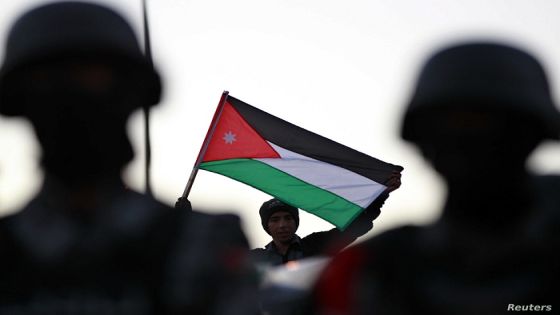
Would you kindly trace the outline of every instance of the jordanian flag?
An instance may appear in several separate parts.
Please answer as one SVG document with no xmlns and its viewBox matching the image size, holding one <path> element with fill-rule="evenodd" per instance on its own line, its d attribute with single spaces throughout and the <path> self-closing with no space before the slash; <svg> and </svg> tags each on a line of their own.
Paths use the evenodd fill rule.
<svg viewBox="0 0 560 315">
<path fill-rule="evenodd" d="M 205 141 L 206 146 L 201 151 L 199 168 L 229 177 L 258 189 L 296 207 L 322 218 L 343 230 L 369 205 L 386 189 L 386 183 L 394 171 L 401 172 L 402 167 L 386 163 L 292 124 L 269 114 L 228 95 L 225 91 Z"/>
</svg>

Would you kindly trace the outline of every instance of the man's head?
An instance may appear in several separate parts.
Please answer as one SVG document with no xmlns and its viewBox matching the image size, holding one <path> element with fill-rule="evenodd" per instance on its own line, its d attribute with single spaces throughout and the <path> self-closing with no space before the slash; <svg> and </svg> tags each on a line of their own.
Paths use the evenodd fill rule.
<svg viewBox="0 0 560 315">
<path fill-rule="evenodd" d="M 526 158 L 539 142 L 547 138 L 556 139 L 560 136 L 560 115 L 553 104 L 546 75 L 541 65 L 534 57 L 519 49 L 495 43 L 467 43 L 446 48 L 433 55 L 425 64 L 418 79 L 415 91 L 407 109 L 402 127 L 402 137 L 417 144 L 436 169 L 449 181 L 477 181 L 501 171 L 506 175 L 523 170 Z"/>
<path fill-rule="evenodd" d="M 160 78 L 141 52 L 137 39 L 131 27 L 120 15 L 103 6 L 81 2 L 58 2 L 44 5 L 31 10 L 24 14 L 13 24 L 7 38 L 4 61 L 0 70 L 0 114 L 7 116 L 23 116 L 31 121 L 43 150 L 43 165 L 49 172 L 68 179 L 78 179 L 108 172 L 118 172 L 134 156 L 126 132 L 126 121 L 133 110 L 141 107 L 154 105 L 159 101 L 161 90 Z"/>
<path fill-rule="evenodd" d="M 299 213 L 298 209 L 283 202 L 277 199 L 272 199 L 262 204 L 259 212 L 261 219 L 261 223 L 265 231 L 273 237 L 273 239 L 283 241 L 288 241 L 292 239 L 299 225 Z"/>
</svg>

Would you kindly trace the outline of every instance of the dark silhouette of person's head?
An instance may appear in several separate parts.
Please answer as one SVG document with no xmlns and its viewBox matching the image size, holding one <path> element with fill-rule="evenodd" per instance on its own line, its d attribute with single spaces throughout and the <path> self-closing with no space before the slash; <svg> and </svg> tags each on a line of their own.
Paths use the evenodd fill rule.
<svg viewBox="0 0 560 315">
<path fill-rule="evenodd" d="M 500 314 L 510 311 L 515 304 L 530 304 L 551 305 L 558 287 L 558 220 L 560 176 L 531 174 L 525 164 L 532 151 L 545 139 L 558 139 L 560 132 L 560 115 L 552 99 L 544 69 L 536 58 L 522 50 L 505 44 L 485 42 L 468 42 L 453 45 L 436 52 L 424 64 L 404 117 L 402 128 L 402 137 L 418 146 L 422 153 L 446 182 L 447 192 L 441 218 L 431 224 L 423 226 L 407 225 L 387 231 L 347 250 L 329 264 L 319 281 L 316 292 L 319 314 L 348 314 Z"/>
<path fill-rule="evenodd" d="M 161 92 L 160 78 L 142 53 L 133 30 L 126 20 L 111 9 L 95 4 L 80 2 L 58 2 L 44 5 L 28 11 L 14 23 L 8 35 L 4 61 L 0 70 L 0 115 L 26 117 L 31 121 L 42 149 L 42 162 L 46 172 L 66 181 L 76 182 L 110 174 L 119 174 L 122 167 L 133 158 L 133 152 L 126 133 L 126 123 L 131 112 L 141 107 L 154 105 L 159 101 Z"/>
<path fill-rule="evenodd" d="M 428 60 L 421 71 L 415 90 L 404 117 L 402 137 L 418 145 L 423 154 L 447 182 L 449 190 L 448 202 L 446 207 L 447 215 L 468 221 L 469 216 L 479 221 L 482 214 L 490 223 L 507 222 L 509 218 L 516 218 L 527 210 L 523 207 L 528 200 L 522 200 L 527 194 L 522 193 L 528 173 L 525 166 L 527 158 L 542 140 L 559 138 L 560 132 L 560 116 L 553 102 L 546 75 L 539 61 L 524 51 L 507 45 L 492 43 L 476 42 L 455 45 L 439 51 Z M 508 195 L 516 198 L 504 198 Z"/>
</svg>

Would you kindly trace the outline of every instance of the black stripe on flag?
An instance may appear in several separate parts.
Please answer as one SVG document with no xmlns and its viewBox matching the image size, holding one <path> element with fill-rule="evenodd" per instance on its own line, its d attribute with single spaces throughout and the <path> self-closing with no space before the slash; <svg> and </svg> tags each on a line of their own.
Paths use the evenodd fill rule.
<svg viewBox="0 0 560 315">
<path fill-rule="evenodd" d="M 334 141 L 309 131 L 272 115 L 265 112 L 231 96 L 228 96 L 228 101 L 243 117 L 262 137 L 271 142 L 284 148 L 303 155 L 347 169 L 382 184 L 386 183 L 390 175 L 394 170 L 399 172 L 404 169 L 400 166 L 391 164 L 372 157 Z"/>
</svg>

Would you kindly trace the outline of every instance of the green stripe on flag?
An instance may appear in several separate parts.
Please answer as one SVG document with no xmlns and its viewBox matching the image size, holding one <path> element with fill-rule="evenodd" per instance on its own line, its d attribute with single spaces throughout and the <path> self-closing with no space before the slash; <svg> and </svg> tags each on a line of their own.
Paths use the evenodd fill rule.
<svg viewBox="0 0 560 315">
<path fill-rule="evenodd" d="M 333 193 L 312 185 L 259 161 L 248 159 L 230 159 L 228 160 L 206 162 L 201 164 L 199 168 L 212 172 L 223 175 L 244 183 L 258 189 L 294 206 L 318 216 L 333 224 L 339 229 L 344 230 L 353 219 L 360 214 L 363 209 L 355 204 Z"/>
</svg>

